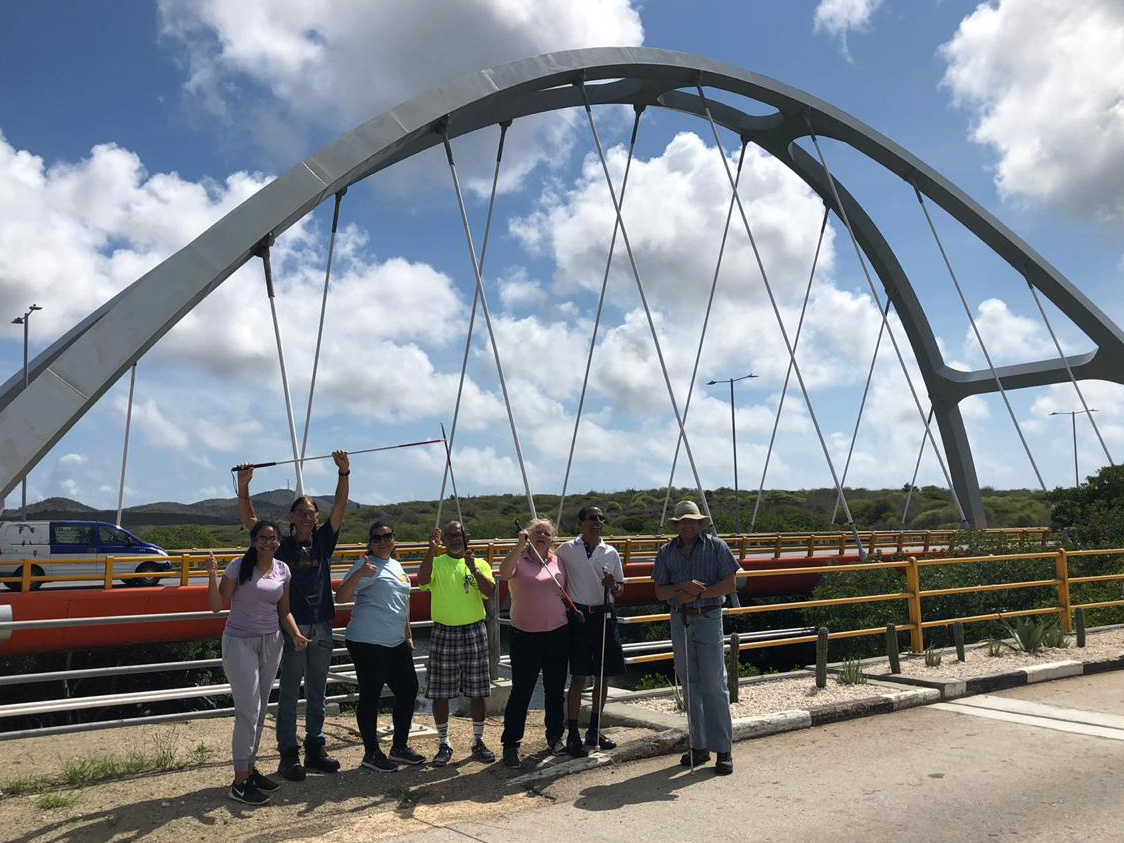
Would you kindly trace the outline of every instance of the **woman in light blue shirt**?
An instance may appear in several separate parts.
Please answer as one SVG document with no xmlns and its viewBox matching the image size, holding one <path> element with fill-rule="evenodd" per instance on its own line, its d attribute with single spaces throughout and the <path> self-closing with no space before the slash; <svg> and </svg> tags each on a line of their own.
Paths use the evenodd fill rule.
<svg viewBox="0 0 1124 843">
<path fill-rule="evenodd" d="M 394 772 L 398 763 L 417 765 L 424 759 L 407 744 L 418 688 L 413 659 L 413 643 L 410 625 L 410 579 L 393 555 L 395 547 L 393 528 L 381 522 L 375 522 L 370 527 L 367 555 L 360 559 L 345 578 L 336 595 L 337 603 L 355 603 L 346 631 L 346 645 L 355 666 L 359 689 L 356 719 L 366 748 L 361 766 L 380 772 Z M 383 686 L 388 684 L 395 698 L 393 713 L 393 742 L 389 757 L 378 747 L 377 718 Z"/>
</svg>

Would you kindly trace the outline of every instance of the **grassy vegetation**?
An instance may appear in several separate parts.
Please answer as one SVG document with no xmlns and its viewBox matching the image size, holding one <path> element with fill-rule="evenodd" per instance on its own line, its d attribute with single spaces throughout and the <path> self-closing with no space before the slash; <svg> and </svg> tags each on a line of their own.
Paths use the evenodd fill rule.
<svg viewBox="0 0 1124 843">
<path fill-rule="evenodd" d="M 50 810 L 69 807 L 76 802 L 78 798 L 76 794 L 51 793 L 47 793 L 38 797 L 35 801 L 36 806 L 42 810 Z"/>
</svg>

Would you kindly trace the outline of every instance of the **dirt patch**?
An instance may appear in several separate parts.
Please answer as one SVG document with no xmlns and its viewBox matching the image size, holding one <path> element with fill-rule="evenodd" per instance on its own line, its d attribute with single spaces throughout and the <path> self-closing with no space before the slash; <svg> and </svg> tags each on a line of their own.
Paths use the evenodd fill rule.
<svg viewBox="0 0 1124 843">
<path fill-rule="evenodd" d="M 548 760 L 542 728 L 542 711 L 531 711 L 523 747 L 524 769 L 512 771 L 501 764 L 483 765 L 468 758 L 472 737 L 471 721 L 453 717 L 449 723 L 455 762 L 446 768 L 400 767 L 396 773 L 378 773 L 361 768 L 362 746 L 352 714 L 327 718 L 328 751 L 342 763 L 339 775 L 310 775 L 302 784 L 283 781 L 269 805 L 251 809 L 226 798 L 232 775 L 229 759 L 231 720 L 220 718 L 157 726 L 132 727 L 4 742 L 5 774 L 0 784 L 46 777 L 57 780 L 80 759 L 148 758 L 172 750 L 179 769 L 147 773 L 85 786 L 56 786 L 45 791 L 65 798 L 44 800 L 44 791 L 0 798 L 1 840 L 101 843 L 105 841 L 175 841 L 179 843 L 229 843 L 246 840 L 293 841 L 374 839 L 541 806 L 543 797 L 509 788 L 507 781 Z M 267 722 L 259 768 L 272 776 L 277 764 L 272 718 Z M 484 739 L 498 754 L 502 720 L 490 717 Z M 435 736 L 413 738 L 410 745 L 430 759 L 437 749 Z M 419 714 L 415 723 L 429 724 L 428 716 Z"/>
</svg>

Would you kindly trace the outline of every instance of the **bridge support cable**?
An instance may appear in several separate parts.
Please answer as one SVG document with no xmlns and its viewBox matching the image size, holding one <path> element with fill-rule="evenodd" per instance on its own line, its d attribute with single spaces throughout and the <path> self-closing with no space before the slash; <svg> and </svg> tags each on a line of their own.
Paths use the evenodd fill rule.
<svg viewBox="0 0 1124 843">
<path fill-rule="evenodd" d="M 435 530 L 440 524 L 446 486 L 452 472 L 451 457 L 453 443 L 456 433 L 463 389 L 480 295 L 480 288 L 474 288 L 473 302 L 471 308 L 460 375 L 449 437 L 446 442 L 447 460 L 444 469 L 440 492 L 438 497 Z M 499 125 L 500 131 L 495 165 L 478 268 L 482 274 L 489 241 L 494 205 L 504 148 L 506 133 L 511 125 L 511 121 L 505 121 Z M 452 485 L 459 518 L 463 526 L 459 497 L 456 490 L 455 478 Z M 444 426 L 442 426 L 444 439 Z"/>
<path fill-rule="evenodd" d="M 815 149 L 839 216 L 848 232 L 849 237 L 873 299 L 877 306 L 882 310 L 882 300 L 874 284 L 849 217 L 840 197 L 835 179 L 831 172 L 807 112 L 803 115 L 807 129 Z M 925 422 L 926 416 L 893 329 L 888 322 L 888 309 L 883 311 L 883 322 L 909 389 L 920 419 Z M 962 525 L 968 525 L 968 520 L 958 496 L 941 449 L 933 436 L 930 423 L 926 422 L 926 435 L 930 440 L 948 486 Z"/>
<path fill-rule="evenodd" d="M 446 458 L 445 465 L 445 470 L 451 482 L 458 520 L 464 530 L 464 521 L 458 493 L 451 461 L 451 452 L 446 434 L 444 423 L 441 423 L 442 441 L 444 446 Z M 438 512 L 438 523 L 435 528 L 440 526 L 440 512 Z"/>
<path fill-rule="evenodd" d="M 901 519 L 901 523 L 903 527 L 906 525 L 906 518 L 919 471 L 920 464 L 927 440 L 925 434 L 923 433 L 920 447 L 913 474 L 909 485 Z M 927 426 L 931 423 L 935 408 L 931 406 L 929 412 L 926 424 Z"/>
<path fill-rule="evenodd" d="M 731 196 L 715 267 L 701 331 L 683 410 L 684 424 L 687 419 L 693 395 L 693 388 L 695 384 L 720 272 L 723 260 L 735 203 L 734 197 Z M 660 521 L 660 528 L 664 526 L 666 519 L 674 477 L 683 440 L 682 434 L 676 437 L 676 443 Z M 735 184 L 735 192 L 740 181 L 747 146 L 747 142 L 743 140 L 736 169 Z M 731 398 L 731 413 L 734 414 L 733 402 Z M 714 528 L 715 535 L 718 529 Z"/>
<path fill-rule="evenodd" d="M 298 497 L 304 496 L 302 459 L 298 452 L 297 438 L 291 397 L 276 306 L 270 259 L 270 248 L 272 241 L 271 237 L 258 246 L 257 255 L 262 259 L 267 293 L 275 335 L 292 450 L 296 480 L 296 493 Z"/>
<path fill-rule="evenodd" d="M 747 216 L 739 195 L 735 190 L 734 196 L 768 297 L 788 353 L 789 358 L 801 389 L 810 418 L 813 424 L 835 486 L 839 495 L 843 497 L 843 491 L 831 457 L 816 416 L 811 399 L 795 357 L 795 351 L 786 329 L 769 281 Z M 716 148 L 720 156 L 729 181 L 732 187 L 734 182 L 706 96 L 701 84 L 696 79 L 695 86 L 716 143 Z M 860 559 L 865 560 L 866 554 L 850 509 L 844 496 L 843 501 L 844 509 Z"/>
<path fill-rule="evenodd" d="M 453 153 L 446 130 L 447 126 L 443 125 L 438 128 L 446 152 L 455 194 L 465 233 L 467 246 L 473 270 L 480 307 L 484 316 L 493 352 L 520 470 L 531 515 L 537 519 L 537 513 L 530 488 L 523 455 L 492 323 L 481 274 L 481 265 L 478 261 L 457 172 Z"/>
<path fill-rule="evenodd" d="M 1010 417 L 1040 485 L 1043 491 L 1047 489 L 1032 453 L 1026 440 L 1009 399 L 986 346 L 943 245 L 920 190 L 912 184 L 915 194 L 949 274 L 992 375 Z"/>
<path fill-rule="evenodd" d="M 646 317 L 669 398 L 691 467 L 704 513 L 713 526 L 713 520 L 685 429 L 683 417 L 680 413 L 668 372 L 654 321 L 624 223 L 619 202 L 610 175 L 605 156 L 593 116 L 588 93 L 584 84 L 584 78 L 580 77 L 574 84 L 579 88 L 590 128 L 593 141 L 597 151 L 631 269 Z"/>
<path fill-rule="evenodd" d="M 619 230 L 619 220 L 615 220 L 604 271 L 595 318 L 575 420 L 559 503 L 558 516 L 556 524 L 560 530 L 572 462 L 581 417 L 583 411 L 591 365 L 602 314 L 608 279 L 615 251 L 616 242 Z M 640 119 L 645 106 L 639 105 L 635 107 L 635 114 L 624 174 L 622 179 L 620 200 L 623 205 L 629 174 L 634 153 Z"/>
<path fill-rule="evenodd" d="M 1085 413 L 1088 417 L 1099 442 L 1110 465 L 1115 464 L 1087 403 L 1076 378 L 1062 349 L 1048 317 L 1041 303 L 1034 285 L 1026 278 L 1028 286 L 1053 342 L 1058 353 L 1059 357 L 1076 392 Z"/>
<path fill-rule="evenodd" d="M 881 343 L 888 320 L 888 312 L 891 306 L 891 302 L 888 297 L 885 306 L 882 310 L 880 325 L 859 406 L 841 477 L 841 483 L 845 485 L 862 418 L 872 382 L 874 372 L 877 361 Z M 830 522 L 834 525 L 840 502 L 840 495 L 836 497 Z"/>
<path fill-rule="evenodd" d="M 304 460 L 309 432 L 314 393 L 318 368 L 318 364 L 321 348 L 331 270 L 334 251 L 334 246 L 337 234 L 341 201 L 346 192 L 346 188 L 335 194 L 334 210 L 331 231 L 329 241 L 321 307 L 308 400 L 299 457 Z"/>
<path fill-rule="evenodd" d="M 119 488 L 119 494 L 116 515 L 115 525 L 120 528 L 121 526 L 124 488 L 129 442 L 137 366 L 134 362 L 130 369 L 130 380 L 124 436 Z"/>
<path fill-rule="evenodd" d="M 749 532 L 753 534 L 763 495 L 763 490 L 779 425 L 792 372 L 793 361 L 789 360 L 776 412 L 768 448 L 764 462 L 751 521 Z M 806 311 L 830 212 L 826 204 L 808 281 L 793 342 L 793 354 L 795 355 L 800 339 Z"/>
</svg>

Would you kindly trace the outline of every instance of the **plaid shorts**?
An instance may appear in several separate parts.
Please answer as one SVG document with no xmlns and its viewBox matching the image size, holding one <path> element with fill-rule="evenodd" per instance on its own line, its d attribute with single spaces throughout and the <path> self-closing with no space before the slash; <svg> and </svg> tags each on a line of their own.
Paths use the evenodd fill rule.
<svg viewBox="0 0 1124 843">
<path fill-rule="evenodd" d="M 472 698 L 488 697 L 490 693 L 490 678 L 488 637 L 485 621 L 459 626 L 450 626 L 434 623 L 430 643 L 430 652 L 425 697 L 431 699 L 451 699 L 462 695 Z"/>
</svg>

